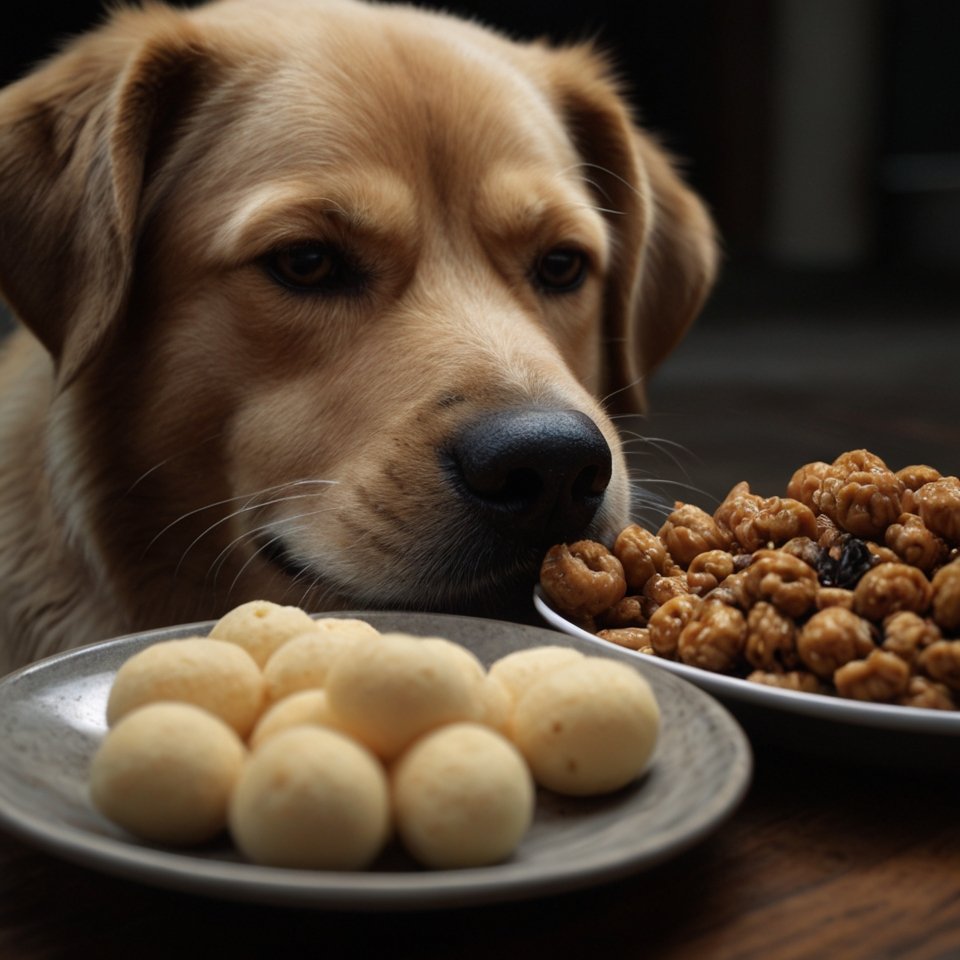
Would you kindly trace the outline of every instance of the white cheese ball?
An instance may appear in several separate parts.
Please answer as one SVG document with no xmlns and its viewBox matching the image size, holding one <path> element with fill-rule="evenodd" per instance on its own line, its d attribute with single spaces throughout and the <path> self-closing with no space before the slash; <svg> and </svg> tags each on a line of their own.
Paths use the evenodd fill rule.
<svg viewBox="0 0 960 960">
<path fill-rule="evenodd" d="M 326 690 L 330 708 L 343 728 L 385 760 L 392 760 L 414 739 L 440 725 L 462 720 L 478 720 L 483 714 L 482 687 L 485 675 L 476 658 L 448 641 L 436 638 L 422 638 L 396 633 L 385 633 L 378 644 L 362 644 L 335 661 L 327 677 Z"/>
<path fill-rule="evenodd" d="M 364 621 L 346 619 L 317 621 L 316 628 L 288 640 L 271 655 L 264 668 L 268 702 L 274 703 L 293 693 L 303 690 L 323 687 L 330 668 L 335 660 L 355 644 L 380 640 L 380 633 Z"/>
<path fill-rule="evenodd" d="M 343 731 L 342 727 L 330 709 L 326 693 L 321 689 L 309 689 L 293 694 L 271 706 L 261 717 L 249 738 L 251 748 L 255 749 L 273 735 L 294 726 L 315 725 Z"/>
<path fill-rule="evenodd" d="M 219 719 L 193 705 L 181 703 L 156 703 L 139 708 L 123 718 L 108 733 L 91 761 L 89 786 L 92 803 L 104 816 L 143 840 L 175 845 L 205 843 L 226 827 L 229 799 L 240 774 L 246 750 L 235 732 Z"/>
<path fill-rule="evenodd" d="M 533 684 L 515 704 L 511 726 L 512 739 L 526 759 L 538 784 L 567 795 L 593 795 L 618 790 L 643 773 L 655 749 L 659 727 L 659 708 L 649 683 L 635 670 L 625 664 L 601 658 L 588 658 L 554 671 Z"/>
<path fill-rule="evenodd" d="M 408 852 L 423 866 L 446 869 L 485 866 L 503 861 L 515 850 L 532 822 L 536 795 L 531 775 L 520 753 L 507 739 L 485 726 L 468 722 L 447 725 L 419 739 L 401 756 L 392 770 L 391 783 L 397 831 Z"/>
<path fill-rule="evenodd" d="M 209 634 L 211 638 L 233 643 L 247 651 L 261 668 L 279 647 L 292 637 L 313 630 L 313 619 L 299 607 L 280 605 L 269 601 L 255 600 L 238 606 L 227 613 L 216 622 Z"/>
<path fill-rule="evenodd" d="M 235 843 L 245 856 L 256 863 L 289 868 L 345 870 L 364 868 L 378 855 L 388 839 L 391 823 L 388 784 L 384 768 L 370 752 L 342 734 L 324 728 L 302 726 L 280 732 L 263 743 L 248 758 L 233 794 L 229 812 L 229 826 Z"/>
<path fill-rule="evenodd" d="M 547 645 L 515 651 L 494 662 L 489 669 L 489 675 L 502 683 L 515 701 L 520 697 L 535 683 L 552 671 L 584 659 L 584 655 L 579 651 L 572 648 L 555 645 Z"/>
<path fill-rule="evenodd" d="M 107 721 L 110 726 L 139 706 L 160 701 L 174 701 L 191 703 L 221 718 L 243 738 L 249 734 L 260 714 L 264 701 L 264 681 L 261 671 L 247 652 L 232 644 L 200 637 L 194 637 L 156 643 L 133 655 L 119 668 L 110 691 L 107 704 Z"/>
<path fill-rule="evenodd" d="M 497 677 L 488 675 L 484 677 L 481 689 L 482 712 L 479 719 L 484 724 L 504 734 L 509 734 L 509 724 L 514 704 L 513 696 L 506 687 Z"/>
</svg>

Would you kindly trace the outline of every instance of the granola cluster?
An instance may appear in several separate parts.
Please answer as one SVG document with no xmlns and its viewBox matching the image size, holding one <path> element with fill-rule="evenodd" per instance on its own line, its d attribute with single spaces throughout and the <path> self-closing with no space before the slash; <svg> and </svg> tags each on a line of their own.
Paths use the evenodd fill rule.
<svg viewBox="0 0 960 960">
<path fill-rule="evenodd" d="M 761 497 L 739 482 L 712 514 L 694 505 L 678 502 L 657 533 L 634 524 L 621 531 L 611 549 L 592 541 L 556 545 L 547 554 L 541 570 L 541 586 L 550 604 L 568 619 L 610 641 L 638 651 L 760 683 L 802 692 L 831 693 L 858 700 L 951 710 L 960 709 L 960 480 L 921 464 L 894 471 L 868 450 L 853 450 L 832 461 L 806 464 L 794 473 L 783 496 Z"/>
</svg>

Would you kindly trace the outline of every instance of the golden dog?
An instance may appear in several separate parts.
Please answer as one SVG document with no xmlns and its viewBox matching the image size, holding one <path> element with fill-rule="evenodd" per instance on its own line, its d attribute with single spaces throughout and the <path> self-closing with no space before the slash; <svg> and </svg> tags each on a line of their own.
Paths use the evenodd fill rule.
<svg viewBox="0 0 960 960">
<path fill-rule="evenodd" d="M 366 607 L 429 608 L 509 616 L 526 609 L 544 549 L 562 538 L 609 537 L 628 521 L 630 495 L 623 453 L 607 411 L 642 408 L 644 379 L 681 338 L 713 282 L 715 249 L 711 220 L 658 147 L 634 125 L 603 60 L 590 47 L 516 43 L 448 15 L 343 0 L 224 0 L 185 12 L 157 5 L 121 12 L 0 95 L 0 290 L 25 329 L 8 339 L 0 368 L 0 668 L 130 630 L 218 616 L 226 607 L 256 597 L 329 610 Z"/>
</svg>

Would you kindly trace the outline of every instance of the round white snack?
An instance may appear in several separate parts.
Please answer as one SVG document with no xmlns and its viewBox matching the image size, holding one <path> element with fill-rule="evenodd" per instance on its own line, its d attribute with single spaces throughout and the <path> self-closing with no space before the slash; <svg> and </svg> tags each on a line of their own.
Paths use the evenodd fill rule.
<svg viewBox="0 0 960 960">
<path fill-rule="evenodd" d="M 330 668 L 335 659 L 358 643 L 380 640 L 380 633 L 364 621 L 350 619 L 336 620 L 317 621 L 315 629 L 293 637 L 277 649 L 269 658 L 264 668 L 268 702 L 272 703 L 301 690 L 323 687 Z"/>
<path fill-rule="evenodd" d="M 297 692 L 271 706 L 260 718 L 249 738 L 250 748 L 256 749 L 270 737 L 281 731 L 295 726 L 310 725 L 320 726 L 345 732 L 330 709 L 326 693 L 323 689 L 311 689 Z"/>
<path fill-rule="evenodd" d="M 202 637 L 194 637 L 161 642 L 145 648 L 123 663 L 116 674 L 107 702 L 107 723 L 112 725 L 139 706 L 160 701 L 173 701 L 191 703 L 221 718 L 243 738 L 249 734 L 260 714 L 264 700 L 264 681 L 262 673 L 248 653 L 235 645 Z"/>
<path fill-rule="evenodd" d="M 243 765 L 245 750 L 237 734 L 222 721 L 193 705 L 182 703 L 156 703 L 139 708 L 123 718 L 108 733 L 91 761 L 89 787 L 92 804 L 109 819 L 143 840 L 176 845 L 197 844 L 215 837 L 226 825 L 229 800 Z"/>
<path fill-rule="evenodd" d="M 227 613 L 216 622 L 209 634 L 211 638 L 234 643 L 246 650 L 261 668 L 279 647 L 293 637 L 313 629 L 314 623 L 311 617 L 302 609 L 292 606 L 283 606 L 269 601 L 255 600 L 240 605 Z"/>
<path fill-rule="evenodd" d="M 447 725 L 421 738 L 402 755 L 393 768 L 391 782 L 397 831 L 406 848 L 421 865 L 436 868 L 454 868 L 482 866 L 502 862 L 515 850 L 532 822 L 536 793 L 529 770 L 520 753 L 507 739 L 485 726 L 469 723 Z"/>
<path fill-rule="evenodd" d="M 624 664 L 601 658 L 587 657 L 580 661 L 552 672 L 528 689 L 515 705 L 511 726 L 513 740 L 527 761 L 538 784 L 560 793 L 572 795 L 594 795 L 619 789 L 638 777 L 646 768 L 656 745 L 659 728 L 659 708 L 650 685 L 637 671 Z"/>
<path fill-rule="evenodd" d="M 483 714 L 482 689 L 484 673 L 463 650 L 447 641 L 436 638 L 420 638 L 398 633 L 385 633 L 379 643 L 357 645 L 350 655 L 339 658 L 333 665 L 327 678 L 326 689 L 330 708 L 343 728 L 385 760 L 392 760 L 415 738 L 442 724 L 463 720 L 478 720 Z"/>
<path fill-rule="evenodd" d="M 231 834 L 242 853 L 256 863 L 291 868 L 345 870 L 364 868 L 375 858 L 385 844 L 390 831 L 389 791 L 385 772 L 377 759 L 365 748 L 341 734 L 324 728 L 301 726 L 278 733 L 255 750 L 247 760 L 230 802 L 229 819 Z"/>
<path fill-rule="evenodd" d="M 552 671 L 584 659 L 584 655 L 579 651 L 572 648 L 555 645 L 547 645 L 515 651 L 494 662 L 489 669 L 489 675 L 500 681 L 511 695 L 514 701 L 520 698 L 530 687 Z"/>
<path fill-rule="evenodd" d="M 501 733 L 508 734 L 510 718 L 513 710 L 514 700 L 512 695 L 504 684 L 496 677 L 488 674 L 484 678 L 481 688 L 482 710 L 480 717 L 481 722 Z"/>
</svg>

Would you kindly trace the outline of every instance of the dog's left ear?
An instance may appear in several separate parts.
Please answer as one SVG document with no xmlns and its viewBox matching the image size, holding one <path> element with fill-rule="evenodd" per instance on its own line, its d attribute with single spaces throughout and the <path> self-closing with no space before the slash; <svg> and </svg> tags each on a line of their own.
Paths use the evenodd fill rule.
<svg viewBox="0 0 960 960">
<path fill-rule="evenodd" d="M 0 291 L 19 317 L 43 343 L 55 360 L 59 385 L 71 382 L 122 315 L 127 299 L 141 215 L 141 197 L 148 170 L 159 149 L 162 131 L 170 123 L 205 59 L 182 16 L 158 5 L 145 10 L 119 12 L 108 25 L 78 40 L 44 66 L 0 93 Z"/>
<path fill-rule="evenodd" d="M 718 252 L 714 224 L 703 203 L 682 181 L 667 154 L 633 122 L 628 108 L 603 58 L 587 45 L 556 51 L 551 58 L 551 84 L 558 107 L 583 162 L 583 177 L 594 191 L 598 208 L 605 213 L 614 240 L 612 263 L 605 298 L 605 372 L 604 393 L 608 406 L 616 412 L 638 412 L 646 408 L 646 379 L 680 341 L 699 312 L 716 278 Z"/>
</svg>

